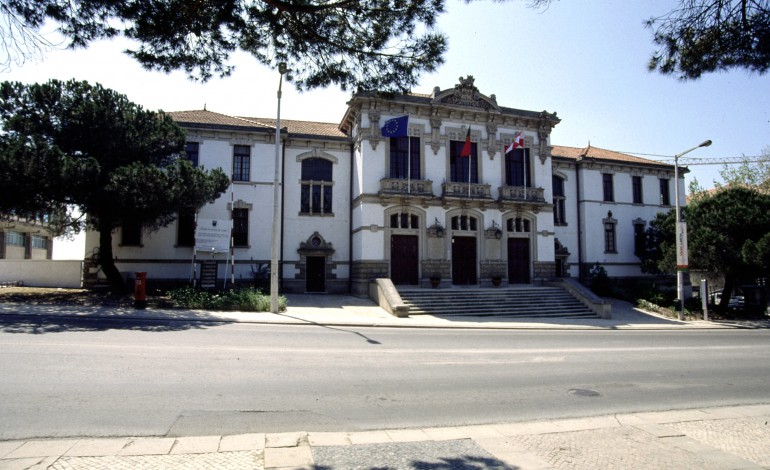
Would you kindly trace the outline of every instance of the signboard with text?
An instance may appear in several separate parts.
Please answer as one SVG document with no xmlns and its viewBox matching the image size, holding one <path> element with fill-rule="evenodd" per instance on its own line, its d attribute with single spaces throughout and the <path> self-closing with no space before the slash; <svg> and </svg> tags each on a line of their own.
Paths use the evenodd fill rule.
<svg viewBox="0 0 770 470">
<path fill-rule="evenodd" d="M 677 270 L 686 271 L 688 268 L 689 259 L 688 261 L 687 238 L 687 226 L 686 222 L 677 222 L 676 227 L 676 242 L 677 258 L 676 262 L 677 266 Z"/>
<path fill-rule="evenodd" d="M 220 220 L 216 219 L 198 219 L 195 232 L 195 251 L 214 253 L 228 252 L 230 247 L 231 227 L 231 219 Z"/>
</svg>

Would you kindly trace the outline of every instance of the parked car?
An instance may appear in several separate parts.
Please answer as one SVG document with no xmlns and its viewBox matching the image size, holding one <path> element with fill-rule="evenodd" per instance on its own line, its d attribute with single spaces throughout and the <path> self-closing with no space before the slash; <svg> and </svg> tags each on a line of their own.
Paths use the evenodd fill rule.
<svg viewBox="0 0 770 470">
<path fill-rule="evenodd" d="M 745 305 L 745 301 L 744 296 L 738 295 L 732 295 L 728 303 L 728 308 L 735 310 L 740 310 L 744 309 Z M 711 295 L 711 300 L 713 305 L 720 305 L 722 292 L 718 292 Z"/>
</svg>

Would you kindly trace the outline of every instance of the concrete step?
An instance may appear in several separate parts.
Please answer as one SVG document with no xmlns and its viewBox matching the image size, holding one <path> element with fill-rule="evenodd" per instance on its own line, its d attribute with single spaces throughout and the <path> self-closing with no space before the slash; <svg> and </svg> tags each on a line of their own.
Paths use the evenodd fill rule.
<svg viewBox="0 0 770 470">
<path fill-rule="evenodd" d="M 505 317 L 562 318 L 597 318 L 596 314 L 573 296 L 563 289 L 551 287 L 525 287 L 518 286 L 507 288 L 478 289 L 468 288 L 432 289 L 399 288 L 399 293 L 403 301 L 410 306 L 410 315 L 419 315 L 423 314 L 440 315 L 486 317 L 496 316 Z"/>
</svg>

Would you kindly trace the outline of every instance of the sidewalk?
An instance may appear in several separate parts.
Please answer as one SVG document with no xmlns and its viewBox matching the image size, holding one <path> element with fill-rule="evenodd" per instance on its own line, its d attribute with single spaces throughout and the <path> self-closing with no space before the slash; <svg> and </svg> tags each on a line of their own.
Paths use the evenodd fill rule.
<svg viewBox="0 0 770 470">
<path fill-rule="evenodd" d="M 143 310 L 123 307 L 101 307 L 34 305 L 19 303 L 0 303 L 0 315 L 28 315 L 58 317 L 166 321 L 306 325 L 365 327 L 448 328 L 518 329 L 636 329 L 653 330 L 676 329 L 766 328 L 770 328 L 770 321 L 748 322 L 719 322 L 689 321 L 683 322 L 642 311 L 623 301 L 612 299 L 612 318 L 608 320 L 600 319 L 583 319 L 488 317 L 416 315 L 401 319 L 390 314 L 369 300 L 346 295 L 311 295 L 289 294 L 287 311 L 277 314 L 266 312 L 233 312 L 151 308 Z"/>
<path fill-rule="evenodd" d="M 372 469 L 391 470 L 424 469 L 475 469 L 530 470 L 559 469 L 586 470 L 671 469 L 756 470 L 770 468 L 770 404 L 759 405 L 613 415 L 585 418 L 457 427 L 348 432 L 304 432 L 223 436 L 39 440 L 0 442 L 0 469 L 51 469 L 55 470 L 104 469 L 238 469 L 278 470 L 287 469 L 324 470 Z"/>
</svg>

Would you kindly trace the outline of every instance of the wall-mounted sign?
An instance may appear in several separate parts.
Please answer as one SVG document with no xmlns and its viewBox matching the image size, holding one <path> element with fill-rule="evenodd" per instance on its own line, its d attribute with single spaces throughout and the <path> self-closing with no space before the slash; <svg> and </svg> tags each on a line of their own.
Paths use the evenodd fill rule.
<svg viewBox="0 0 770 470">
<path fill-rule="evenodd" d="M 220 220 L 216 219 L 198 219 L 195 234 L 195 250 L 199 252 L 217 253 L 224 252 L 228 252 L 230 247 L 231 227 L 232 221 L 229 219 Z"/>
</svg>

